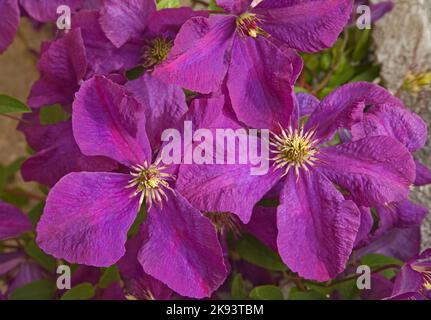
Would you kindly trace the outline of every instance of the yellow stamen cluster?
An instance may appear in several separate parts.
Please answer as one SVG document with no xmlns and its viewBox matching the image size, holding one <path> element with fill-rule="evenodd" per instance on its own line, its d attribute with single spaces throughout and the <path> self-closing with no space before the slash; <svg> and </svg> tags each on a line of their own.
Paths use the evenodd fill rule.
<svg viewBox="0 0 431 320">
<path fill-rule="evenodd" d="M 219 233 L 223 234 L 226 232 L 231 232 L 235 237 L 239 237 L 241 234 L 241 228 L 238 220 L 233 214 L 226 212 L 205 212 L 203 215 L 210 219 L 213 224 L 216 228 Z"/>
<path fill-rule="evenodd" d="M 136 196 L 140 194 L 140 207 L 145 200 L 148 207 L 150 209 L 153 203 L 162 204 L 164 197 L 167 201 L 167 196 L 165 190 L 173 191 L 168 181 L 174 179 L 174 176 L 168 173 L 161 172 L 167 167 L 159 166 L 159 160 L 155 163 L 150 165 L 146 162 L 142 165 L 132 166 L 130 174 L 133 178 L 129 182 L 126 188 L 136 188 L 136 189 L 132 196 Z"/>
<path fill-rule="evenodd" d="M 309 131 L 305 133 L 302 128 L 299 130 L 294 130 L 290 128 L 286 130 L 281 128 L 281 134 L 273 134 L 270 145 L 275 148 L 270 151 L 276 156 L 273 157 L 275 168 L 278 169 L 284 168 L 285 172 L 284 175 L 287 175 L 290 169 L 294 168 L 296 175 L 299 176 L 299 170 L 302 169 L 306 171 L 316 163 L 317 159 L 315 156 L 318 151 L 316 147 L 318 142 L 314 137 L 316 131 Z"/>
<path fill-rule="evenodd" d="M 421 274 L 422 277 L 424 281 L 424 285 L 423 286 L 425 290 L 431 290 L 431 265 L 424 265 L 421 263 L 430 263 L 431 259 L 429 257 L 428 259 L 420 260 L 415 263 L 411 266 L 413 270 Z"/>
<path fill-rule="evenodd" d="M 403 85 L 403 89 L 409 92 L 414 93 L 419 93 L 423 91 L 430 91 L 431 89 L 431 72 L 422 72 L 418 73 L 410 73 L 405 77 Z"/>
<path fill-rule="evenodd" d="M 144 68 L 152 68 L 162 63 L 167 57 L 173 45 L 172 41 L 169 40 L 162 37 L 157 37 L 150 42 L 146 47 L 143 58 L 144 60 Z"/>
<path fill-rule="evenodd" d="M 237 18 L 236 21 L 237 30 L 242 37 L 246 37 L 248 36 L 253 38 L 257 38 L 259 34 L 266 37 L 269 36 L 265 31 L 258 26 L 259 21 L 261 21 L 257 18 L 256 14 L 248 13 L 244 13 Z"/>
</svg>

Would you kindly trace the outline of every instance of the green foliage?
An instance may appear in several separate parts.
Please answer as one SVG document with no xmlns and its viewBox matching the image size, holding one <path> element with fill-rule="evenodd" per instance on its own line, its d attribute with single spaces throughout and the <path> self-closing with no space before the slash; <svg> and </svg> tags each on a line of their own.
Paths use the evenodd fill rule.
<svg viewBox="0 0 431 320">
<path fill-rule="evenodd" d="M 82 283 L 65 292 L 61 298 L 61 300 L 88 300 L 92 299 L 95 295 L 96 291 L 94 287 L 91 283 Z"/>
<path fill-rule="evenodd" d="M 321 292 L 312 289 L 305 291 L 301 291 L 295 287 L 290 290 L 289 299 L 290 300 L 325 300 L 327 299 L 325 295 Z"/>
<path fill-rule="evenodd" d="M 400 266 L 400 267 L 404 264 L 401 260 L 391 257 L 380 254 L 371 253 L 364 256 L 360 259 L 362 265 L 366 265 L 373 269 L 384 267 L 389 265 Z M 395 276 L 396 274 L 395 270 L 393 269 L 388 269 L 381 272 L 382 275 L 389 279 Z"/>
<path fill-rule="evenodd" d="M 41 124 L 46 125 L 54 124 L 60 122 L 70 119 L 70 115 L 66 113 L 61 105 L 57 104 L 55 104 L 55 105 L 43 107 L 40 109 L 40 113 L 39 115 Z"/>
<path fill-rule="evenodd" d="M 247 234 L 240 239 L 236 241 L 232 244 L 232 249 L 243 259 L 251 263 L 266 269 L 273 271 L 283 271 L 287 270 L 287 268 L 282 261 L 278 254 L 268 248 L 261 242 L 252 236 Z"/>
<path fill-rule="evenodd" d="M 136 67 L 127 71 L 126 74 L 127 79 L 130 80 L 135 80 L 141 77 L 145 70 L 144 67 L 140 66 L 139 66 L 137 67 Z"/>
<path fill-rule="evenodd" d="M 106 288 L 110 286 L 113 283 L 120 280 L 120 276 L 117 265 L 114 265 L 110 267 L 105 269 L 101 277 L 100 277 L 98 286 L 101 288 Z"/>
<path fill-rule="evenodd" d="M 45 203 L 44 201 L 41 201 L 29 211 L 28 216 L 31 221 L 34 228 L 35 228 L 42 214 L 44 209 Z"/>
<path fill-rule="evenodd" d="M 257 300 L 284 300 L 283 294 L 281 290 L 281 289 L 276 286 L 272 285 L 262 285 L 264 286 L 259 286 L 254 288 L 250 293 L 250 298 Z"/>
<path fill-rule="evenodd" d="M 157 9 L 159 10 L 169 8 L 177 8 L 181 6 L 181 4 L 180 0 L 159 0 L 161 1 L 157 1 Z"/>
<path fill-rule="evenodd" d="M 10 300 L 48 300 L 52 299 L 56 291 L 56 287 L 54 283 L 48 280 L 40 280 L 28 284 L 13 291 L 10 296 Z"/>
<path fill-rule="evenodd" d="M 130 238 L 137 234 L 139 230 L 139 228 L 142 222 L 146 219 L 147 213 L 146 207 L 144 204 L 135 219 L 135 220 L 128 232 L 128 237 Z"/>
<path fill-rule="evenodd" d="M 56 260 L 50 256 L 49 256 L 42 251 L 37 245 L 34 241 L 30 241 L 25 247 L 25 251 L 29 257 L 30 257 L 40 265 L 50 272 L 54 272 L 56 268 Z"/>
<path fill-rule="evenodd" d="M 31 112 L 31 110 L 28 106 L 16 99 L 12 97 L 5 95 L 0 94 L 0 113 L 7 113 L 5 114 L 12 113 L 26 113 Z"/>
<path fill-rule="evenodd" d="M 237 273 L 233 278 L 231 288 L 231 295 L 233 299 L 238 300 L 243 300 L 247 298 L 248 297 L 247 292 L 245 286 L 244 280 L 241 274 Z"/>
</svg>

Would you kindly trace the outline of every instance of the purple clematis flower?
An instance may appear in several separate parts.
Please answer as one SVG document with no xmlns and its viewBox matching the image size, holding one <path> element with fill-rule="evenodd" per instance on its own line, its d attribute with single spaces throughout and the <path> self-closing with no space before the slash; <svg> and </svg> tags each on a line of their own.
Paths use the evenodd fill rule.
<svg viewBox="0 0 431 320">
<path fill-rule="evenodd" d="M 428 295 L 431 290 L 431 249 L 429 249 L 407 262 L 401 269 L 396 278 L 391 299 L 401 299 L 400 296 L 404 299 L 410 299 L 416 295 L 414 294 L 422 295 L 424 299 L 427 299 Z"/>
<path fill-rule="evenodd" d="M 73 12 L 79 9 L 85 4 L 87 4 L 88 0 L 40 0 L 36 1 L 32 0 L 2 0 L 0 4 L 0 15 L 2 18 L 0 22 L 0 54 L 3 53 L 12 42 L 15 36 L 19 26 L 20 16 L 21 12 L 20 7 L 34 20 L 40 22 L 51 22 L 56 20 L 59 16 L 57 13 L 57 8 L 61 5 L 67 5 L 71 10 Z"/>
<path fill-rule="evenodd" d="M 9 204 L 0 201 L 0 240 L 3 240 L 16 237 L 27 231 L 31 231 L 32 227 L 31 223 L 28 217 L 22 213 L 19 209 Z"/>
<path fill-rule="evenodd" d="M 88 156 L 105 156 L 113 159 L 124 165 L 124 170 L 117 173 L 95 172 L 72 173 L 62 178 L 52 189 L 48 196 L 44 213 L 37 227 L 37 242 L 44 251 L 54 256 L 75 263 L 97 266 L 109 266 L 117 262 L 124 254 L 128 231 L 135 219 L 142 204 L 147 203 L 148 216 L 142 226 L 143 242 L 138 257 L 145 273 L 159 280 L 181 295 L 198 298 L 207 297 L 224 282 L 227 273 L 221 249 L 214 226 L 178 192 L 171 188 L 173 177 L 169 169 L 161 165 L 154 157 L 146 130 L 145 108 L 123 87 L 103 77 L 93 77 L 81 86 L 73 106 L 73 132 L 81 151 Z"/>
<path fill-rule="evenodd" d="M 302 60 L 291 48 L 309 52 L 315 52 L 331 46 L 336 40 L 349 18 L 352 7 L 352 0 L 292 1 L 281 1 L 265 0 L 253 7 L 250 0 L 229 1 L 217 1 L 227 11 L 226 15 L 214 15 L 208 18 L 196 17 L 189 20 L 182 26 L 167 60 L 153 74 L 168 83 L 174 83 L 184 88 L 202 93 L 218 92 L 223 84 L 227 86 L 232 105 L 239 120 L 252 127 L 274 127 L 277 121 L 287 126 L 293 107 L 292 87 L 302 68 Z"/>
<path fill-rule="evenodd" d="M 353 90 L 346 86 L 334 91 L 317 106 L 304 127 L 295 124 L 276 133 L 272 141 L 274 161 L 271 170 L 264 176 L 251 176 L 249 165 L 181 165 L 176 188 L 196 207 L 203 211 L 233 212 L 245 223 L 249 222 L 253 207 L 270 190 L 281 181 L 280 204 L 277 209 L 277 225 L 278 229 L 277 246 L 283 261 L 293 270 L 303 277 L 320 281 L 324 281 L 334 277 L 343 270 L 353 247 L 360 224 L 360 212 L 357 206 L 373 207 L 403 200 L 409 193 L 409 189 L 415 178 L 415 167 L 413 159 L 407 148 L 393 138 L 385 136 L 375 136 L 331 146 L 329 142 L 340 128 L 348 127 L 361 116 L 366 106 L 377 103 L 374 96 L 365 88 L 361 88 L 369 94 L 354 96 L 360 87 Z M 344 195 L 349 194 L 349 200 Z"/>
<path fill-rule="evenodd" d="M 118 168 L 118 164 L 114 161 L 108 158 L 99 156 L 91 157 L 84 155 L 80 150 L 74 139 L 72 129 L 72 124 L 70 120 L 50 125 L 42 125 L 37 122 L 39 117 L 31 115 L 24 118 L 32 122 L 25 122 L 20 124 L 19 129 L 23 131 L 30 147 L 37 152 L 26 160 L 21 167 L 21 172 L 25 181 L 36 181 L 40 183 L 51 187 L 57 183 L 62 177 L 71 172 L 90 171 L 111 171 Z"/>
</svg>

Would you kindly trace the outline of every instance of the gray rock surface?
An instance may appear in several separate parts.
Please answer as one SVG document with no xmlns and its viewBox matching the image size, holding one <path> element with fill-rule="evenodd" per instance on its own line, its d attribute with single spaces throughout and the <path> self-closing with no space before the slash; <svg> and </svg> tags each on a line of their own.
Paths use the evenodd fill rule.
<svg viewBox="0 0 431 320">
<path fill-rule="evenodd" d="M 382 65 L 382 78 L 385 84 L 393 93 L 397 93 L 407 106 L 420 115 L 431 126 L 431 91 L 425 91 L 418 93 L 410 93 L 400 89 L 407 74 L 431 71 L 431 0 L 394 0 L 395 9 L 376 24 L 373 34 L 376 50 L 376 58 Z M 412 199 L 426 206 L 431 210 L 431 186 L 414 189 Z M 422 227 L 422 246 L 431 248 L 431 212 Z M 430 134 L 426 149 L 419 151 L 416 156 L 427 166 L 431 167 L 431 139 Z"/>
</svg>

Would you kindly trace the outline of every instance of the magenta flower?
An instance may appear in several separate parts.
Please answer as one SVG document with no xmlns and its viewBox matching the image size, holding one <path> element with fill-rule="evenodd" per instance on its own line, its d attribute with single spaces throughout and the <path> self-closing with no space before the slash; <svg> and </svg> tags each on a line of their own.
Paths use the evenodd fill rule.
<svg viewBox="0 0 431 320">
<path fill-rule="evenodd" d="M 81 151 L 88 156 L 103 156 L 116 160 L 124 166 L 124 170 L 118 173 L 90 172 L 72 173 L 62 178 L 52 189 L 48 197 L 44 213 L 37 227 L 37 242 L 44 251 L 54 256 L 71 262 L 95 266 L 109 266 L 115 263 L 124 255 L 127 233 L 143 203 L 147 205 L 148 215 L 142 227 L 144 240 L 138 256 L 144 272 L 161 281 L 181 295 L 199 298 L 207 297 L 222 284 L 226 276 L 226 268 L 214 225 L 177 192 L 172 190 L 172 173 L 157 161 L 153 162 L 154 157 L 147 134 L 145 112 L 149 112 L 128 93 L 125 88 L 103 77 L 95 77 L 83 83 L 73 105 L 73 132 Z"/>
<path fill-rule="evenodd" d="M 9 204 L 0 201 L 0 240 L 3 240 L 20 236 L 23 232 L 30 231 L 32 227 L 29 218 L 25 215 L 17 208 Z"/>
<path fill-rule="evenodd" d="M 0 22 L 0 54 L 3 53 L 12 42 L 15 36 L 19 26 L 20 16 L 20 7 L 22 7 L 25 13 L 27 13 L 30 17 L 39 22 L 51 22 L 56 20 L 59 16 L 57 13 L 57 8 L 61 5 L 68 5 L 72 12 L 80 8 L 86 0 L 40 0 L 36 1 L 32 0 L 2 0 L 0 4 L 0 15 L 2 18 Z"/>
<path fill-rule="evenodd" d="M 251 1 L 218 1 L 226 11 L 227 15 L 214 15 L 209 18 L 197 17 L 188 20 L 181 29 L 166 62 L 155 71 L 154 75 L 169 83 L 174 83 L 184 88 L 203 93 L 218 92 L 223 84 L 226 84 L 233 107 L 239 120 L 253 127 L 273 127 L 278 122 L 287 126 L 293 108 L 292 87 L 302 68 L 302 60 L 291 48 L 309 52 L 314 52 L 331 46 L 347 22 L 351 12 L 352 4 L 351 0 L 337 0 L 286 2 L 266 0 L 251 8 Z"/>
<path fill-rule="evenodd" d="M 40 183 L 51 187 L 57 183 L 62 177 L 71 172 L 90 171 L 111 171 L 118 168 L 118 164 L 114 161 L 108 158 L 99 156 L 91 157 L 84 155 L 80 150 L 74 139 L 72 129 L 72 124 L 70 120 L 50 125 L 42 125 L 36 122 L 38 117 L 31 116 L 31 118 L 27 116 L 24 118 L 33 122 L 31 124 L 27 122 L 21 123 L 19 128 L 24 132 L 27 141 L 29 145 L 36 153 L 28 158 L 23 164 L 21 168 L 21 172 L 25 181 L 36 181 Z"/>
<path fill-rule="evenodd" d="M 430 299 L 431 283 L 431 249 L 429 249 L 407 262 L 401 269 L 396 278 L 392 294 L 391 299 L 405 300 L 418 298 L 423 299 Z"/>
<path fill-rule="evenodd" d="M 353 87 L 345 86 L 333 92 L 317 106 L 304 127 L 295 126 L 282 129 L 272 140 L 274 161 L 270 172 L 263 176 L 251 176 L 249 165 L 181 165 L 176 188 L 197 208 L 204 211 L 232 212 L 238 215 L 244 223 L 249 222 L 254 205 L 281 180 L 283 185 L 280 194 L 280 204 L 277 209 L 277 225 L 278 229 L 277 246 L 283 260 L 292 270 L 309 279 L 324 281 L 334 277 L 343 270 L 353 247 L 360 223 L 360 212 L 357 206 L 373 207 L 403 200 L 409 193 L 409 188 L 415 179 L 415 165 L 409 150 L 395 139 L 385 136 L 374 136 L 333 146 L 327 145 L 340 128 L 349 127 L 368 105 L 377 104 L 376 98 L 363 84 L 359 83 Z M 357 95 L 362 87 L 363 94 Z M 346 192 L 350 199 L 345 199 Z"/>
</svg>

